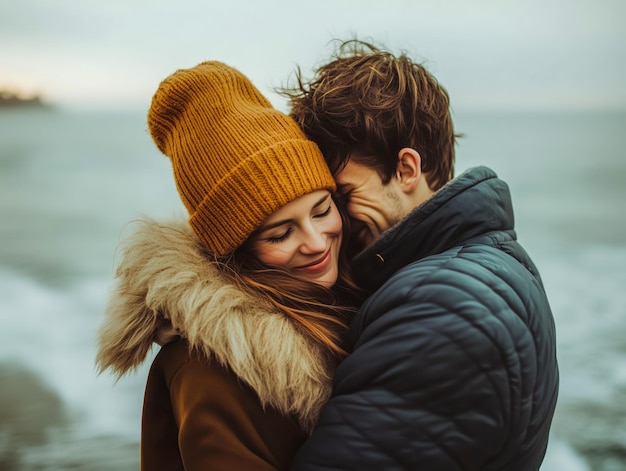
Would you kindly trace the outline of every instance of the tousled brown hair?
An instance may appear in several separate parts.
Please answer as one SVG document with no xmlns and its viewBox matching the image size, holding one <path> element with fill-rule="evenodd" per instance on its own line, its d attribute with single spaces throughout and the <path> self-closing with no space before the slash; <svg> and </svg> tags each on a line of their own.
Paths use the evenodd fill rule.
<svg viewBox="0 0 626 471">
<path fill-rule="evenodd" d="M 413 148 L 420 153 L 423 172 L 431 189 L 436 191 L 453 177 L 455 156 L 455 135 L 451 118 L 448 93 L 422 65 L 414 62 L 404 53 L 396 56 L 369 43 L 353 39 L 339 44 L 330 61 L 316 69 L 313 79 L 306 83 L 299 68 L 296 72 L 296 85 L 283 87 L 277 91 L 287 97 L 291 107 L 291 115 L 298 123 L 308 137 L 317 143 L 334 174 L 342 168 L 349 158 L 377 170 L 385 184 L 396 174 L 399 151 L 405 147 Z"/>
</svg>

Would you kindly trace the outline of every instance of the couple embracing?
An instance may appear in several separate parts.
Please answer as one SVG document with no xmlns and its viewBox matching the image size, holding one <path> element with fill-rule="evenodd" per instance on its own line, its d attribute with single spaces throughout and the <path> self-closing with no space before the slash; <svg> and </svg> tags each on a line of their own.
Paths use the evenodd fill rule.
<svg viewBox="0 0 626 471">
<path fill-rule="evenodd" d="M 142 221 L 126 241 L 99 339 L 98 366 L 122 375 L 143 361 L 154 341 L 163 344 L 150 369 L 142 409 L 141 470 L 538 470 L 543 459 L 558 392 L 554 320 L 538 270 L 517 240 L 509 188 L 490 168 L 476 167 L 454 177 L 454 132 L 447 92 L 420 63 L 359 41 L 347 41 L 308 83 L 301 80 L 289 91 L 290 116 L 277 111 L 245 76 L 229 65 L 212 61 L 174 72 L 159 85 L 148 112 L 148 126 L 157 148 L 171 160 L 174 180 L 190 219 L 173 222 Z"/>
</svg>

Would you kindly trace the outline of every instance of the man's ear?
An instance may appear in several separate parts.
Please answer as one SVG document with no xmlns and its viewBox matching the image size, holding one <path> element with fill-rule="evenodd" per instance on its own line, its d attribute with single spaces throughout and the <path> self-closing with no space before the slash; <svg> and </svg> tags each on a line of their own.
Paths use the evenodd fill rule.
<svg viewBox="0 0 626 471">
<path fill-rule="evenodd" d="M 398 153 L 398 164 L 396 174 L 396 179 L 403 192 L 410 194 L 416 189 L 422 176 L 421 167 L 421 158 L 418 152 L 412 148 L 404 147 Z"/>
</svg>

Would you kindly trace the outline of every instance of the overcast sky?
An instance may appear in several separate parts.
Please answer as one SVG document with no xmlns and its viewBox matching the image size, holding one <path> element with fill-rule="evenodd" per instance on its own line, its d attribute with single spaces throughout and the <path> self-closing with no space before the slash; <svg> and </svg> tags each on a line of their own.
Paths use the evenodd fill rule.
<svg viewBox="0 0 626 471">
<path fill-rule="evenodd" d="M 49 101 L 76 106 L 117 106 L 146 108 L 159 82 L 174 70 L 212 59 L 221 60 L 245 72 L 276 106 L 284 109 L 284 101 L 271 90 L 285 81 L 299 64 L 306 75 L 331 53 L 331 39 L 356 37 L 381 43 L 395 52 L 404 50 L 417 60 L 424 61 L 450 93 L 455 110 L 471 107 L 626 108 L 626 0 L 313 0 L 306 2 L 294 0 L 118 0 L 95 1 L 77 0 L 5 0 L 0 3 L 0 87 L 42 93 Z"/>
</svg>

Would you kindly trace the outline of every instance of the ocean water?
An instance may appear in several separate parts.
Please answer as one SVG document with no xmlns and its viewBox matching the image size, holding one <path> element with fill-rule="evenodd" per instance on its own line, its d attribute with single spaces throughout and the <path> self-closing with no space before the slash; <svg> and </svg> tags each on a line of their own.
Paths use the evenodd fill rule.
<svg viewBox="0 0 626 471">
<path fill-rule="evenodd" d="M 171 178 L 169 163 L 152 145 L 142 112 L 93 112 L 53 110 L 0 110 L 0 408 L 0 470 L 138 470 L 138 447 L 142 396 L 149 362 L 117 383 L 110 374 L 97 375 L 94 366 L 96 332 L 111 285 L 118 243 L 129 221 L 144 215 L 161 218 L 184 214 Z M 458 132 L 464 133 L 457 147 L 457 173 L 473 165 L 486 164 L 511 184 L 519 238 L 538 264 L 550 297 L 557 324 L 558 350 L 562 379 L 560 397 L 543 471 L 626 470 L 626 230 L 626 159 L 621 137 L 626 130 L 626 112 L 532 113 L 460 112 L 454 116 Z"/>
</svg>

